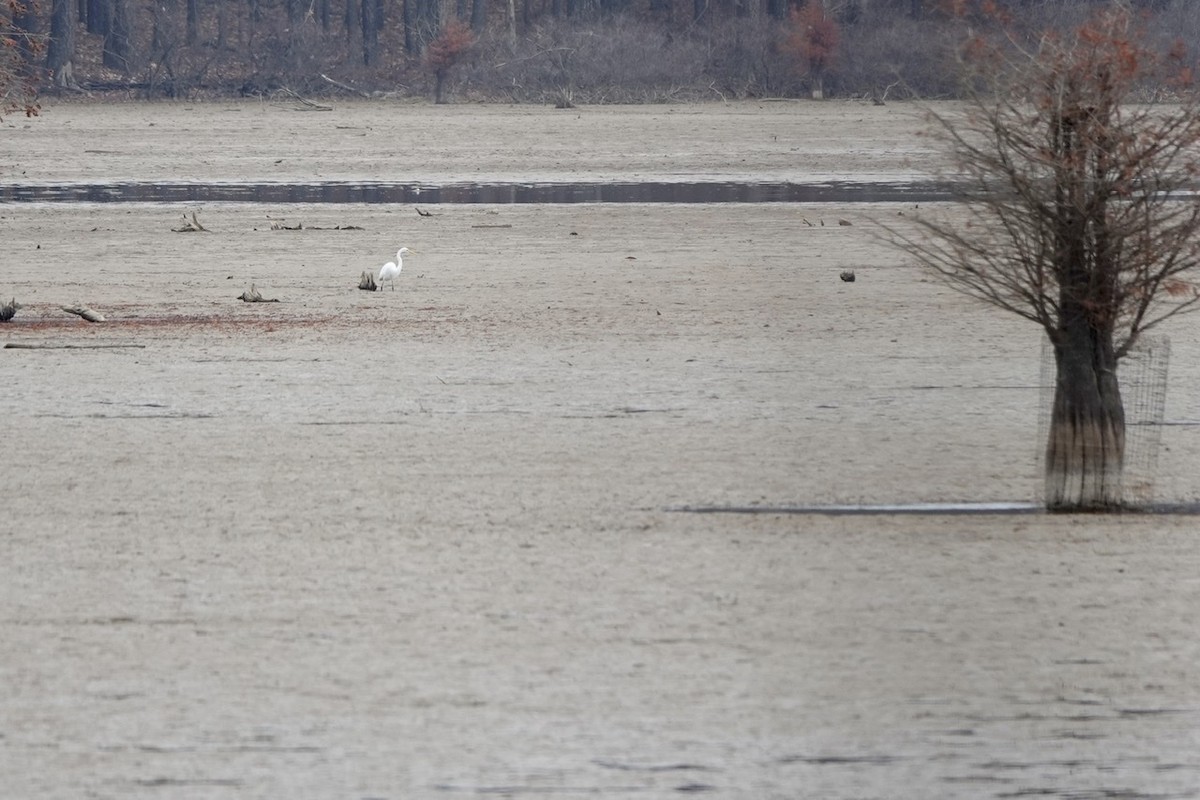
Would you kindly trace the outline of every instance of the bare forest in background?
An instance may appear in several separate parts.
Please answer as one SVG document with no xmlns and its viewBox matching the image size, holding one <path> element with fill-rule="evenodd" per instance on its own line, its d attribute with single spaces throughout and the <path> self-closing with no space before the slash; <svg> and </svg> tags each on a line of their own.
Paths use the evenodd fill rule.
<svg viewBox="0 0 1200 800">
<path fill-rule="evenodd" d="M 518 103 L 642 103 L 770 97 L 948 98 L 957 92 L 956 47 L 989 16 L 972 10 L 998 4 L 1032 30 L 1071 25 L 1110 0 L 740 0 L 3 0 L 0 14 L 0 92 L 8 89 L 7 110 L 21 108 L 14 87 L 31 87 L 33 93 L 119 93 L 136 99 L 258 96 L 287 91 L 305 95 L 351 94 Z M 1181 41 L 1192 51 L 1200 40 L 1200 19 L 1195 0 L 1128 0 L 1155 36 Z"/>
</svg>

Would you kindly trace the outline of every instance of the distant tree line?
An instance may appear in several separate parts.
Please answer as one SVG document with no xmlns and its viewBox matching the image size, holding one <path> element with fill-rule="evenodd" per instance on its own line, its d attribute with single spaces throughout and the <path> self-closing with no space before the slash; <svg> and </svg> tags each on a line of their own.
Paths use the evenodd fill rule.
<svg viewBox="0 0 1200 800">
<path fill-rule="evenodd" d="M 0 0 L 0 114 L 24 107 L 33 92 L 118 91 L 140 97 L 194 97 L 277 92 L 390 94 L 514 102 L 595 103 L 787 96 L 939 97 L 957 92 L 956 51 L 969 25 L 985 24 L 996 7 L 1036 28 L 1067 25 L 1113 0 Z M 1134 12 L 1143 13 L 1154 35 L 1181 39 L 1188 47 L 1200 42 L 1200 20 L 1195 0 L 1123 0 Z"/>
</svg>

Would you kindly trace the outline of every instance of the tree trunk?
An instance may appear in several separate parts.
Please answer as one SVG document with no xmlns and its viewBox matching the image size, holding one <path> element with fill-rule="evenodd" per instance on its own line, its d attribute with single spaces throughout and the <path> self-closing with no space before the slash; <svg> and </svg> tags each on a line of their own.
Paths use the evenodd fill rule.
<svg viewBox="0 0 1200 800">
<path fill-rule="evenodd" d="M 73 62 L 75 43 L 75 4 L 69 0 L 53 0 L 49 40 L 47 51 L 47 68 L 51 71 L 55 85 L 64 88 L 72 88 L 76 86 L 73 76 Z"/>
<path fill-rule="evenodd" d="M 223 2 L 216 3 L 217 25 L 217 33 L 215 46 L 217 50 L 221 50 L 225 48 L 227 40 L 227 36 L 226 27 L 227 23 L 226 10 L 227 4 Z"/>
<path fill-rule="evenodd" d="M 368 66 L 373 63 L 377 44 L 379 27 L 375 19 L 376 5 L 373 0 L 361 0 L 360 14 L 362 35 L 362 54 L 363 64 Z"/>
<path fill-rule="evenodd" d="M 404 31 L 404 42 L 405 52 L 411 55 L 418 55 L 420 48 L 419 40 L 416 29 L 417 17 L 416 0 L 404 0 L 402 16 Z"/>
<path fill-rule="evenodd" d="M 107 0 L 87 0 L 88 12 L 86 16 L 86 29 L 89 34 L 105 34 L 109 26 L 109 8 Z"/>
<path fill-rule="evenodd" d="M 1090 511 L 1112 509 L 1121 506 L 1125 439 L 1125 416 L 1118 378 L 1111 331 L 1096 330 L 1081 313 L 1069 317 L 1054 346 L 1056 361 L 1056 382 L 1045 461 L 1045 503 L 1051 511 Z"/>
<path fill-rule="evenodd" d="M 810 71 L 811 89 L 811 96 L 813 100 L 824 100 L 824 79 L 823 69 L 814 67 Z"/>
<path fill-rule="evenodd" d="M 102 62 L 108 68 L 128 73 L 130 68 L 129 59 L 131 49 L 130 40 L 130 20 L 125 0 L 110 0 L 109 13 L 109 26 L 103 43 Z"/>
<path fill-rule="evenodd" d="M 487 4 L 486 0 L 472 0 L 470 14 L 470 22 L 472 30 L 477 36 L 484 31 L 487 21 Z M 463 20 L 466 16 L 460 16 Z"/>
<path fill-rule="evenodd" d="M 1057 115 L 1051 130 L 1051 150 L 1056 157 L 1054 217 L 1055 253 L 1054 273 L 1059 286 L 1057 327 L 1052 333 L 1056 358 L 1056 382 L 1046 457 L 1046 506 L 1053 511 L 1083 511 L 1109 509 L 1121 506 L 1125 440 L 1125 416 L 1118 380 L 1114 336 L 1116 298 L 1120 269 L 1109 241 L 1107 195 L 1093 195 L 1093 187 L 1101 186 L 1108 169 L 1107 139 L 1094 129 L 1095 112 L 1069 98 Z"/>
<path fill-rule="evenodd" d="M 198 39 L 199 27 L 199 0 L 186 0 L 186 43 L 189 45 L 194 45 Z"/>
<path fill-rule="evenodd" d="M 435 104 L 441 104 L 445 103 L 444 90 L 447 69 L 440 68 L 435 71 Z"/>
<path fill-rule="evenodd" d="M 353 42 L 355 35 L 361 32 L 360 5 L 354 0 L 347 0 L 344 6 L 343 24 L 347 40 Z M 405 5 L 406 9 L 409 3 L 407 1 Z"/>
</svg>

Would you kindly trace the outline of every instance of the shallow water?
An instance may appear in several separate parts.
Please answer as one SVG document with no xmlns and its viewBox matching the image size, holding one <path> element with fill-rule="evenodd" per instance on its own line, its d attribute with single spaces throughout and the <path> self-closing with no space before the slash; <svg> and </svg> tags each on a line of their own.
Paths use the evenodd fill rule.
<svg viewBox="0 0 1200 800">
<path fill-rule="evenodd" d="M 809 183 L 770 182 L 607 182 L 533 183 L 456 183 L 444 184 L 359 182 L 264 183 L 118 182 L 8 185 L 0 187 L 0 202 L 207 202 L 340 203 L 509 204 L 640 203 L 683 203 L 687 204 L 779 202 L 802 203 L 934 202 L 953 199 L 951 186 L 932 182 L 831 182 Z"/>
</svg>

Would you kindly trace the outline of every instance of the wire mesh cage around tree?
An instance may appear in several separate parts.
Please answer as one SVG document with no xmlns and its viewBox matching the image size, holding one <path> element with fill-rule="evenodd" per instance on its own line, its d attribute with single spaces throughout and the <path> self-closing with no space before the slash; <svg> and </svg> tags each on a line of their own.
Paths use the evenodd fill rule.
<svg viewBox="0 0 1200 800">
<path fill-rule="evenodd" d="M 1163 428 L 1171 341 L 1163 336 L 1142 336 L 1119 362 L 1118 377 L 1125 414 L 1126 434 L 1122 484 L 1122 504 L 1131 507 L 1145 507 L 1161 499 L 1156 497 L 1158 459 Z M 1046 467 L 1046 445 L 1049 434 L 1057 375 L 1054 347 L 1046 337 L 1042 349 L 1037 450 L 1039 476 L 1044 475 Z M 1045 484 L 1039 479 L 1035 495 L 1040 503 L 1045 501 Z"/>
</svg>

